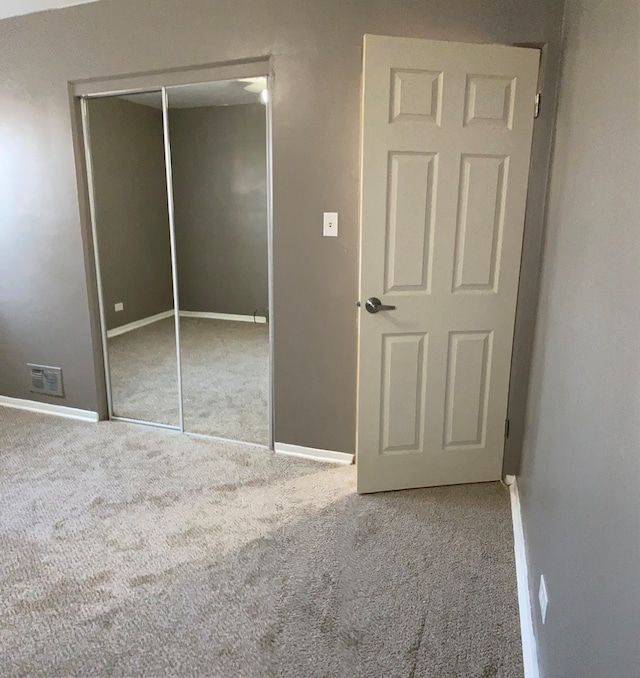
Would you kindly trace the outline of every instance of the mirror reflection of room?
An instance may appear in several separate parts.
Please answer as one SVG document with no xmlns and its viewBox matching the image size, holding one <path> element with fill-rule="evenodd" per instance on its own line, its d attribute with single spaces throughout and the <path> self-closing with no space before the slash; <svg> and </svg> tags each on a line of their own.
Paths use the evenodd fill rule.
<svg viewBox="0 0 640 678">
<path fill-rule="evenodd" d="M 87 101 L 91 148 L 96 234 L 108 358 L 113 416 L 179 427 L 179 406 L 169 221 L 163 131 L 162 94 L 158 91 L 144 94 L 146 105 L 118 96 L 91 99 Z"/>
<path fill-rule="evenodd" d="M 168 94 L 178 272 L 184 427 L 189 432 L 269 445 L 269 308 L 266 110 L 264 104 L 266 89 L 265 77 L 168 88 Z"/>
<path fill-rule="evenodd" d="M 94 216 L 103 317 L 113 417 L 170 426 L 197 434 L 270 446 L 270 365 L 267 168 L 266 79 L 262 77 L 167 88 L 164 108 L 162 92 L 140 92 L 87 100 L 93 179 Z"/>
</svg>

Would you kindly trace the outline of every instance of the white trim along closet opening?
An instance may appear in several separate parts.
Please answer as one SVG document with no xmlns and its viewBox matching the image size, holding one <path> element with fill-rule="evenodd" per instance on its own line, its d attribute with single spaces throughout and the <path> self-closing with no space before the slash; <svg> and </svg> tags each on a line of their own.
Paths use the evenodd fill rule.
<svg viewBox="0 0 640 678">
<path fill-rule="evenodd" d="M 228 79 L 91 92 L 80 96 L 109 418 L 153 425 L 196 434 L 272 447 L 271 252 L 269 98 L 267 75 Z"/>
</svg>

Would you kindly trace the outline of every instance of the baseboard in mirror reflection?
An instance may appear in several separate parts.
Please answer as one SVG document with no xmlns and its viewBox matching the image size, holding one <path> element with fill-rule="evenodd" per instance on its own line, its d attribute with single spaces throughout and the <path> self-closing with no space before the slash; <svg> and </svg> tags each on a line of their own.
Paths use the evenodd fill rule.
<svg viewBox="0 0 640 678">
<path fill-rule="evenodd" d="M 112 338 L 140 328 L 171 317 L 175 314 L 173 310 L 169 310 L 164 312 L 151 316 L 117 327 L 107 331 L 107 338 Z"/>
<path fill-rule="evenodd" d="M 231 314 L 209 312 L 191 311 L 180 311 L 180 317 L 191 318 L 209 319 L 226 320 L 242 322 L 254 322 L 260 324 L 267 324 L 267 317 L 262 316 Z"/>
<path fill-rule="evenodd" d="M 178 316 L 186 318 L 215 319 L 220 320 L 227 320 L 241 322 L 253 322 L 259 324 L 267 324 L 267 318 L 263 316 L 229 314 L 206 312 L 180 311 Z M 129 323 L 112 329 L 107 331 L 107 338 L 112 338 L 174 316 L 174 311 L 170 310 Z"/>
<path fill-rule="evenodd" d="M 316 461 L 350 465 L 354 463 L 354 455 L 352 454 L 341 452 L 307 447 L 275 442 L 274 449 L 277 454 L 313 460 Z"/>
</svg>

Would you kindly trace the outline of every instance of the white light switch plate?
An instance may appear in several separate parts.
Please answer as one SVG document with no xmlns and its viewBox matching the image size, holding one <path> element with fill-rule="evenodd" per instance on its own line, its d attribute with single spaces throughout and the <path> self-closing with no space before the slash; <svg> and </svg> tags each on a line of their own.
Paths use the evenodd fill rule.
<svg viewBox="0 0 640 678">
<path fill-rule="evenodd" d="M 337 237 L 338 233 L 338 213 L 332 212 L 325 212 L 323 220 L 323 236 L 328 237 Z"/>
<path fill-rule="evenodd" d="M 544 624 L 546 620 L 546 616 L 548 603 L 548 597 L 544 575 L 541 575 L 540 579 L 539 592 L 538 597 L 539 601 L 540 611 L 542 622 Z"/>
<path fill-rule="evenodd" d="M 124 304 L 121 302 L 115 304 L 115 311 L 118 312 L 123 311 L 124 308 Z"/>
</svg>

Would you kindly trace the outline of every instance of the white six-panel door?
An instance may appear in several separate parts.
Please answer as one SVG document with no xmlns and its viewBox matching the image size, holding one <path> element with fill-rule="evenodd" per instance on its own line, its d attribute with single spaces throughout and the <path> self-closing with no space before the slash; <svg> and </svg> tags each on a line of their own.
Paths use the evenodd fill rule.
<svg viewBox="0 0 640 678">
<path fill-rule="evenodd" d="M 539 51 L 531 49 L 374 36 L 365 36 L 362 118 L 361 241 L 357 464 L 358 492 L 497 480 L 501 477 L 505 419 L 539 61 Z M 373 296 L 396 309 L 369 313 L 364 302 Z"/>
</svg>

